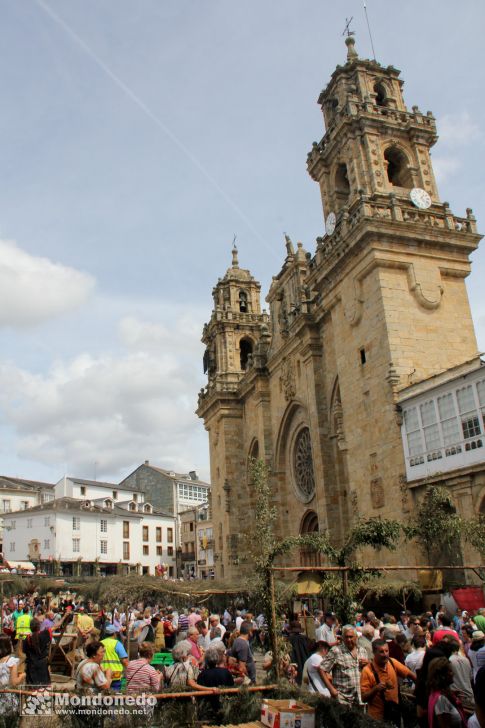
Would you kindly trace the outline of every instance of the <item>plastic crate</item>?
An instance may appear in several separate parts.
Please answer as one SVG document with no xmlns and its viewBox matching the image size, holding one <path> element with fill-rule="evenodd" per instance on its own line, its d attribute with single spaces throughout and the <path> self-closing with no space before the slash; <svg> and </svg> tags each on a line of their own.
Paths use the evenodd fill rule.
<svg viewBox="0 0 485 728">
<path fill-rule="evenodd" d="M 160 666 L 169 666 L 173 664 L 174 660 L 172 654 L 169 652 L 160 652 L 154 654 L 153 658 L 150 664 L 155 667 Z"/>
</svg>

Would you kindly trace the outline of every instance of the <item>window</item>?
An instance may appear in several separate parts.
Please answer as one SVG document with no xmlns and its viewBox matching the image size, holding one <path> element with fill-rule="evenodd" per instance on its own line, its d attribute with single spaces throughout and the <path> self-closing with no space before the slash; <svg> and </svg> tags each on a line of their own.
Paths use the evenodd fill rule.
<svg viewBox="0 0 485 728">
<path fill-rule="evenodd" d="M 162 546 L 157 546 L 156 548 L 156 552 L 157 556 L 161 556 L 163 555 L 163 551 Z"/>
<path fill-rule="evenodd" d="M 123 538 L 129 538 L 129 525 L 130 525 L 128 521 L 123 521 Z"/>
<path fill-rule="evenodd" d="M 72 530 L 80 530 L 80 517 L 73 517 L 72 520 Z"/>
<path fill-rule="evenodd" d="M 239 345 L 240 347 L 240 368 L 243 372 L 247 369 L 250 364 L 250 360 L 252 360 L 253 350 L 253 344 L 251 340 L 245 338 L 241 340 Z"/>
<path fill-rule="evenodd" d="M 137 502 L 138 500 L 138 496 L 135 492 L 133 495 L 133 501 Z"/>
<path fill-rule="evenodd" d="M 2 500 L 2 512 L 6 513 L 11 511 L 11 504 L 10 500 Z"/>
<path fill-rule="evenodd" d="M 45 527 L 49 527 L 50 525 L 50 518 L 51 517 L 48 516 L 44 517 L 44 525 Z"/>
<path fill-rule="evenodd" d="M 467 386 L 457 390 L 457 401 L 461 420 L 463 435 L 465 439 L 469 439 L 481 434 L 480 423 L 473 394 L 473 389 L 471 385 Z"/>
<path fill-rule="evenodd" d="M 425 442 L 427 452 L 440 449 L 441 443 L 439 429 L 437 422 L 435 403 L 433 399 L 420 405 L 420 413 L 423 426 Z"/>
<path fill-rule="evenodd" d="M 169 543 L 173 542 L 173 528 L 167 528 L 167 540 Z"/>
<path fill-rule="evenodd" d="M 101 540 L 100 543 L 100 553 L 104 555 L 108 554 L 107 553 L 107 550 L 108 542 L 105 540 Z"/>
<path fill-rule="evenodd" d="M 72 549 L 73 553 L 79 553 L 80 551 L 80 539 L 78 538 L 73 538 L 72 541 Z"/>
<path fill-rule="evenodd" d="M 144 526 L 142 527 L 143 535 L 143 541 L 148 541 L 149 539 L 149 530 L 148 526 Z"/>
<path fill-rule="evenodd" d="M 161 542 L 162 540 L 162 528 L 160 527 L 156 527 L 156 540 L 157 542 Z"/>
<path fill-rule="evenodd" d="M 248 312 L 248 296 L 246 292 L 244 291 L 240 291 L 239 294 L 239 308 L 240 312 L 244 312 L 244 313 Z"/>
<path fill-rule="evenodd" d="M 21 509 L 24 510 L 28 509 L 29 507 L 29 501 L 21 501 Z"/>
<path fill-rule="evenodd" d="M 49 539 L 45 539 L 44 542 L 44 549 L 50 549 L 50 541 Z"/>
<path fill-rule="evenodd" d="M 136 503 L 132 502 L 129 507 L 130 511 L 136 511 Z"/>
<path fill-rule="evenodd" d="M 424 459 L 423 454 L 424 450 L 421 433 L 419 420 L 417 411 L 417 407 L 412 407 L 404 411 L 404 421 L 405 425 L 408 449 L 410 457 L 410 465 L 412 466 L 424 463 Z"/>
<path fill-rule="evenodd" d="M 189 526 L 190 530 L 190 532 L 193 532 L 194 528 L 194 526 L 193 522 L 190 522 Z"/>
<path fill-rule="evenodd" d="M 53 493 L 43 493 L 42 496 L 42 501 L 43 503 L 52 501 L 55 497 Z"/>
<path fill-rule="evenodd" d="M 130 547 L 129 542 L 123 542 L 123 558 L 124 560 L 128 560 L 130 557 Z"/>
<path fill-rule="evenodd" d="M 113 499 L 117 500 L 118 498 L 118 491 L 114 490 L 113 489 L 112 494 Z"/>
<path fill-rule="evenodd" d="M 27 528 L 32 528 L 33 520 L 33 519 L 29 518 L 31 519 L 27 519 Z"/>
<path fill-rule="evenodd" d="M 85 486 L 81 486 L 80 488 L 80 492 L 81 496 L 85 496 L 86 494 L 86 488 Z"/>
<path fill-rule="evenodd" d="M 13 519 L 10 523 L 11 530 L 15 530 L 16 528 L 16 521 L 14 520 Z"/>
<path fill-rule="evenodd" d="M 108 521 L 105 519 L 101 519 L 100 524 L 100 531 L 103 533 L 107 533 L 107 531 Z"/>
<path fill-rule="evenodd" d="M 360 360 L 362 365 L 364 365 L 366 362 L 366 353 L 365 348 L 361 348 L 360 351 Z"/>
<path fill-rule="evenodd" d="M 15 542 L 10 542 L 10 552 L 15 552 Z"/>
<path fill-rule="evenodd" d="M 404 152 L 396 147 L 390 147 L 385 151 L 384 156 L 385 160 L 387 163 L 387 174 L 389 183 L 393 186 L 396 186 L 404 188 L 413 188 L 413 180 L 409 168 L 408 161 Z"/>
<path fill-rule="evenodd" d="M 143 555 L 148 556 L 149 554 L 149 546 L 147 545 L 143 545 Z"/>
<path fill-rule="evenodd" d="M 388 105 L 386 89 L 382 83 L 376 83 L 374 86 L 374 92 L 376 95 L 376 105 L 384 107 Z"/>
<path fill-rule="evenodd" d="M 345 163 L 340 163 L 337 168 L 335 175 L 335 192 L 337 209 L 340 209 L 348 200 L 350 192 L 350 186 L 348 177 L 347 166 Z"/>
<path fill-rule="evenodd" d="M 168 546 L 167 551 L 167 555 L 169 556 L 173 556 L 173 548 L 172 546 Z"/>
</svg>

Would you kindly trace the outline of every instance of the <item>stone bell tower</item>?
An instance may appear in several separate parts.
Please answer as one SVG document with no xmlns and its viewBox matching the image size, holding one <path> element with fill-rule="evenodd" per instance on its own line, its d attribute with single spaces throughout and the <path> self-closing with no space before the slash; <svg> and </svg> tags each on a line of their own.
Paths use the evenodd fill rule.
<svg viewBox="0 0 485 728">
<path fill-rule="evenodd" d="M 269 317 L 260 307 L 260 283 L 255 280 L 248 269 L 239 268 L 237 247 L 233 247 L 232 254 L 232 265 L 213 289 L 213 309 L 209 323 L 204 326 L 202 340 L 206 347 L 204 358 L 204 369 L 208 377 L 207 387 L 200 393 L 197 414 L 204 419 L 204 423 L 209 435 L 212 492 L 211 505 L 215 544 L 215 571 L 218 578 L 229 577 L 237 573 L 241 547 L 240 536 L 241 527 L 242 491 L 241 486 L 245 481 L 247 464 L 243 452 L 244 422 L 244 406 L 238 395 L 239 383 L 247 373 L 263 368 L 261 351 L 267 347 Z"/>
<path fill-rule="evenodd" d="M 355 340 L 359 352 L 367 339 L 373 338 L 371 330 L 365 336 L 359 323 L 365 310 L 369 326 L 382 326 L 393 371 L 404 386 L 469 360 L 478 352 L 464 280 L 470 271 L 469 256 L 480 240 L 471 208 L 465 218 L 455 218 L 447 202 L 440 202 L 429 150 L 437 140 L 435 121 L 431 112 L 424 114 L 414 105 L 410 112 L 404 104 L 399 71 L 392 66 L 384 67 L 374 61 L 358 59 L 353 37 L 347 37 L 347 64 L 336 68 L 327 87 L 318 98 L 325 120 L 326 132 L 320 143 L 314 143 L 308 158 L 308 171 L 320 187 L 327 234 L 318 240 L 313 279 L 319 291 L 329 302 L 335 293 L 335 284 L 340 281 L 339 297 L 342 303 L 346 320 L 360 336 L 362 346 Z M 375 309 L 376 321 L 368 321 L 371 292 L 365 290 L 371 278 L 375 281 L 373 306 L 380 300 L 380 310 Z"/>
<path fill-rule="evenodd" d="M 429 151 L 438 138 L 432 112 L 422 113 L 415 105 L 410 112 L 404 103 L 399 70 L 357 57 L 353 37 L 347 37 L 347 63 L 337 67 L 319 98 L 327 130 L 320 142 L 314 142 L 307 160 L 309 174 L 320 186 L 325 222 L 325 235 L 319 238 L 307 282 L 317 302 L 314 312 L 315 323 L 321 326 L 326 373 L 338 383 L 342 421 L 345 425 L 346 491 L 361 514 L 402 517 L 408 502 L 405 490 L 404 462 L 400 436 L 399 393 L 411 384 L 427 380 L 477 357 L 477 345 L 465 283 L 470 271 L 470 257 L 480 240 L 471 208 L 464 217 L 453 216 L 448 203 L 440 200 Z"/>
</svg>

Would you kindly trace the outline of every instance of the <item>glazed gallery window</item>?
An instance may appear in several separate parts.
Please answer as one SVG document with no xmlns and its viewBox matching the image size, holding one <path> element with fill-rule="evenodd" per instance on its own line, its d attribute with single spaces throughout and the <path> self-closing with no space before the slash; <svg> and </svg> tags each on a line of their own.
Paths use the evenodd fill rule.
<svg viewBox="0 0 485 728">
<path fill-rule="evenodd" d="M 130 525 L 128 521 L 123 521 L 123 538 L 129 538 L 129 525 Z"/>
<path fill-rule="evenodd" d="M 80 539 L 78 538 L 73 538 L 72 541 L 72 551 L 75 553 L 79 553 L 80 551 Z"/>
<path fill-rule="evenodd" d="M 485 430 L 485 379 L 439 395 L 417 405 L 411 406 L 404 410 L 404 427 L 409 457 L 410 466 L 418 465 L 430 460 L 434 460 L 483 447 L 483 434 Z"/>
<path fill-rule="evenodd" d="M 80 517 L 73 517 L 72 520 L 72 530 L 80 530 Z"/>
</svg>

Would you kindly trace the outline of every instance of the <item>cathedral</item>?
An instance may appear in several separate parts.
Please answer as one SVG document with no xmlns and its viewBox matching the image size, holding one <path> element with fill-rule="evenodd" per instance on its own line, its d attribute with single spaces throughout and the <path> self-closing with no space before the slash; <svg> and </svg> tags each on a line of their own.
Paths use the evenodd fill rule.
<svg viewBox="0 0 485 728">
<path fill-rule="evenodd" d="M 429 153 L 438 136 L 433 115 L 405 107 L 399 70 L 358 56 L 353 37 L 348 36 L 346 64 L 337 67 L 317 100 L 323 111 L 325 134 L 308 152 L 307 170 L 320 188 L 325 227 L 312 252 L 286 238 L 286 257 L 267 294 L 269 313 L 261 309 L 260 286 L 249 270 L 239 267 L 238 252 L 234 247 L 231 266 L 213 288 L 213 312 L 203 331 L 207 385 L 200 393 L 197 412 L 209 434 L 216 577 L 232 578 L 249 569 L 243 535 L 251 521 L 255 497 L 249 465 L 251 458 L 262 458 L 271 469 L 271 489 L 277 512 L 277 530 L 281 537 L 327 530 L 338 545 L 355 519 L 379 516 L 407 521 L 427 484 L 434 483 L 448 487 L 459 512 L 467 518 L 485 512 L 485 368 L 479 354 L 464 280 L 470 272 L 470 256 L 481 240 L 471 208 L 460 218 L 440 198 Z M 311 555 L 294 553 L 288 562 L 308 559 Z M 396 554 L 383 556 L 386 563 L 402 561 Z M 409 552 L 406 563 L 419 563 L 419 556 Z"/>
</svg>

